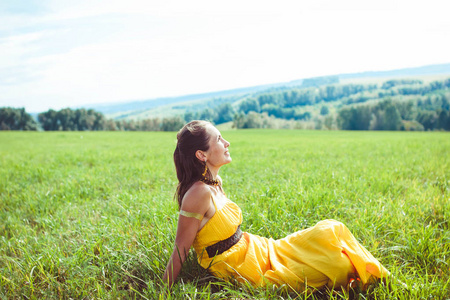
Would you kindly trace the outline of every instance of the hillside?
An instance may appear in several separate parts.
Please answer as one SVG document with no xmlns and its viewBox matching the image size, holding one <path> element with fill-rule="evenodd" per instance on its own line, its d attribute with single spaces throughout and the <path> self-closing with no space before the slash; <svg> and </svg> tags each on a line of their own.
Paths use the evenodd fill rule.
<svg viewBox="0 0 450 300">
<path fill-rule="evenodd" d="M 418 131 L 439 130 L 450 131 L 450 64 L 410 69 L 329 76 L 310 78 L 283 83 L 202 94 L 188 95 L 181 97 L 163 98 L 119 104 L 85 107 L 75 110 L 68 108 L 57 111 L 51 110 L 41 113 L 34 119 L 22 109 L 0 108 L 0 130 L 74 130 L 175 131 L 180 129 L 185 123 L 195 119 L 208 120 L 225 129 L 238 128 L 310 129 L 341 130 L 410 130 Z"/>
<path fill-rule="evenodd" d="M 123 119 L 134 119 L 159 118 L 179 115 L 183 115 L 188 111 L 198 111 L 208 107 L 213 108 L 224 103 L 230 103 L 236 108 L 242 100 L 275 91 L 284 91 L 294 89 L 301 89 L 313 86 L 319 86 L 330 84 L 359 82 L 374 83 L 378 83 L 395 78 L 404 78 L 417 77 L 426 82 L 432 78 L 442 78 L 446 75 L 450 75 L 450 64 L 446 64 L 432 65 L 414 68 L 410 68 L 394 70 L 334 75 L 323 77 L 294 80 L 289 82 L 284 82 L 216 92 L 170 97 L 159 98 L 139 101 L 96 105 L 86 105 L 85 108 L 92 108 L 104 114 L 108 117 L 118 120 Z"/>
</svg>

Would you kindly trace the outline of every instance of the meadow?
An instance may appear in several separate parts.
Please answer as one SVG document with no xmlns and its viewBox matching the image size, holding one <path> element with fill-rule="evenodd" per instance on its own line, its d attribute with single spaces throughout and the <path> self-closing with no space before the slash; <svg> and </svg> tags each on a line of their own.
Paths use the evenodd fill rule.
<svg viewBox="0 0 450 300">
<path fill-rule="evenodd" d="M 176 285 L 171 290 L 162 284 L 161 278 L 173 247 L 178 211 L 173 196 L 177 182 L 172 157 L 176 141 L 175 132 L 0 132 L 0 299 L 46 299 L 50 298 L 81 299 L 212 299 L 235 298 L 266 299 L 346 299 L 347 293 L 320 292 L 313 294 L 298 294 L 286 292 L 283 288 L 256 288 L 246 285 L 219 281 L 200 268 L 191 254 Z M 396 284 L 379 284 L 367 292 L 356 295 L 360 299 L 450 299 L 450 134 L 443 132 L 365 132 L 278 130 L 229 130 L 221 133 L 231 143 L 230 150 L 233 162 L 220 170 L 225 190 L 229 198 L 240 206 L 243 212 L 242 230 L 276 239 L 308 227 L 323 219 L 336 219 L 346 224 L 356 237 L 394 276 L 408 285 L 408 290 Z"/>
</svg>

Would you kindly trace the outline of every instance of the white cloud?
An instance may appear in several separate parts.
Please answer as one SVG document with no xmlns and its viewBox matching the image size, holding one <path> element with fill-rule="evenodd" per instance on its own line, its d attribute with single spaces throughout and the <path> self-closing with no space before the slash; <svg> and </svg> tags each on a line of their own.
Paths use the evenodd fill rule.
<svg viewBox="0 0 450 300">
<path fill-rule="evenodd" d="M 448 62 L 450 50 L 448 40 L 450 24 L 446 15 L 449 7 L 446 1 L 430 1 L 426 3 L 414 1 L 340 1 L 322 0 L 310 2 L 296 1 L 229 1 L 220 3 L 208 1 L 157 1 L 139 0 L 106 2 L 98 0 L 72 2 L 54 0 L 42 13 L 34 15 L 2 15 L 11 22 L 0 24 L 0 75 L 3 79 L 0 85 L 0 105 L 26 106 L 30 110 L 43 110 L 93 102 L 120 101 L 212 91 L 338 73 L 388 69 Z"/>
</svg>

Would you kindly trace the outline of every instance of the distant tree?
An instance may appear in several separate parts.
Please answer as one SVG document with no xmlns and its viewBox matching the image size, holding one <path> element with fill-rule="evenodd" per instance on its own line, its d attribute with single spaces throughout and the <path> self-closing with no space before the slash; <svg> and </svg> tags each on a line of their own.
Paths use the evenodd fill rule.
<svg viewBox="0 0 450 300">
<path fill-rule="evenodd" d="M 95 110 L 90 109 L 89 111 L 88 109 L 88 114 L 91 114 L 94 118 L 94 125 L 92 129 L 92 130 L 99 131 L 104 130 L 104 124 L 106 120 L 102 113 L 94 111 Z"/>
<path fill-rule="evenodd" d="M 327 115 L 329 113 L 329 109 L 328 107 L 324 105 L 325 106 L 322 106 L 320 111 L 320 115 Z"/>
<path fill-rule="evenodd" d="M 99 112 L 95 111 L 91 109 L 88 110 L 82 109 L 73 110 L 69 108 L 65 108 L 58 111 L 55 111 L 51 109 L 46 112 L 38 114 L 38 119 L 41 124 L 42 128 L 47 131 L 56 131 L 60 130 L 65 131 L 71 131 L 76 130 L 80 131 L 91 130 L 104 130 L 106 122 L 105 116 Z"/>
<path fill-rule="evenodd" d="M 16 108 L 4 107 L 0 109 L 0 130 L 20 130 L 29 131 L 29 130 L 33 131 L 37 130 L 38 126 L 36 122 L 32 117 L 32 116 L 27 113 L 24 108 Z"/>
<path fill-rule="evenodd" d="M 368 130 L 371 120 L 371 115 L 370 108 L 366 106 L 361 106 L 359 107 L 345 108 L 340 111 L 338 117 L 338 123 L 340 128 L 344 130 Z"/>
<path fill-rule="evenodd" d="M 424 129 L 423 125 L 418 122 L 414 120 L 412 121 L 408 120 L 404 120 L 403 122 L 402 120 L 402 130 L 411 131 L 423 131 Z"/>
<path fill-rule="evenodd" d="M 450 111 L 447 111 L 447 121 L 444 123 L 442 128 L 447 131 L 450 131 Z"/>
<path fill-rule="evenodd" d="M 311 119 L 311 113 L 309 112 L 305 112 L 303 113 L 295 113 L 295 115 L 294 119 L 297 120 L 307 120 Z"/>
<path fill-rule="evenodd" d="M 399 79 L 401 80 L 389 80 L 383 83 L 382 87 L 380 88 L 385 89 L 389 89 L 395 86 L 402 85 L 412 85 L 419 84 L 419 85 L 423 84 L 423 81 L 419 80 Z"/>
<path fill-rule="evenodd" d="M 41 126 L 45 131 L 54 130 L 58 130 L 57 125 L 57 119 L 56 115 L 57 113 L 55 110 L 51 109 L 44 113 L 40 113 L 38 116 L 38 121 L 40 122 Z"/>
<path fill-rule="evenodd" d="M 240 113 L 235 115 L 233 123 L 233 128 L 243 129 L 258 128 L 272 128 L 274 127 L 274 123 L 273 118 L 269 117 L 267 113 L 257 113 L 252 111 L 247 114 Z"/>
<path fill-rule="evenodd" d="M 117 131 L 123 131 L 125 130 L 123 122 L 123 120 L 115 120 L 114 122 L 116 126 Z"/>
<path fill-rule="evenodd" d="M 326 101 L 330 101 L 338 98 L 338 91 L 336 87 L 337 86 L 330 85 L 325 88 L 326 93 L 324 99 Z"/>
<path fill-rule="evenodd" d="M 260 107 L 259 103 L 256 99 L 250 98 L 241 102 L 240 107 L 239 105 L 239 110 L 246 114 L 252 111 L 255 112 L 260 112 Z"/>
<path fill-rule="evenodd" d="M 186 123 L 187 123 L 193 120 L 196 120 L 197 118 L 195 113 L 190 111 L 186 111 L 184 115 L 184 119 Z"/>
<path fill-rule="evenodd" d="M 369 114 L 370 118 L 368 129 L 371 130 L 400 130 L 402 127 L 402 119 L 400 114 L 397 108 L 394 104 L 391 99 L 387 99 L 384 101 L 380 102 L 374 106 L 367 105 L 362 107 L 369 110 Z"/>
<path fill-rule="evenodd" d="M 272 105 L 278 104 L 276 100 L 276 99 L 273 94 L 269 94 L 269 93 L 267 94 L 263 94 L 259 96 L 257 100 L 258 100 L 260 107 L 261 107 L 266 104 L 274 104 Z"/>
<path fill-rule="evenodd" d="M 184 119 L 178 116 L 177 117 L 165 118 L 162 120 L 161 129 L 163 131 L 177 131 L 179 130 L 183 127 L 185 122 Z"/>
<path fill-rule="evenodd" d="M 384 115 L 383 130 L 388 130 L 395 131 L 400 129 L 402 124 L 402 120 L 400 114 L 395 106 L 391 103 L 390 105 L 386 107 Z"/>
<path fill-rule="evenodd" d="M 116 122 L 112 119 L 108 119 L 107 121 L 106 119 L 105 126 L 104 130 L 109 131 L 115 131 L 120 130 L 119 127 L 118 127 Z"/>
<path fill-rule="evenodd" d="M 439 129 L 446 130 L 450 130 L 450 112 L 448 111 L 443 110 L 439 110 L 437 111 L 438 117 L 437 124 L 436 128 Z"/>
<path fill-rule="evenodd" d="M 159 118 L 155 118 L 153 119 L 148 119 L 140 120 L 140 130 L 145 131 L 157 131 L 161 130 L 161 122 Z"/>
<path fill-rule="evenodd" d="M 346 130 L 352 130 L 351 123 L 352 116 L 353 114 L 350 108 L 344 108 L 340 110 L 338 114 L 337 121 L 339 129 Z"/>
<path fill-rule="evenodd" d="M 248 113 L 248 114 L 246 117 L 246 122 L 244 123 L 242 128 L 261 128 L 262 126 L 262 121 L 258 113 L 252 111 Z"/>
<path fill-rule="evenodd" d="M 281 118 L 288 119 L 296 119 L 298 116 L 296 112 L 295 108 L 282 108 L 282 113 Z"/>
<path fill-rule="evenodd" d="M 211 108 L 207 108 L 202 111 L 201 111 L 199 115 L 199 119 L 214 122 L 215 118 L 216 120 L 216 115 L 217 115 L 215 111 Z"/>
<path fill-rule="evenodd" d="M 245 114 L 241 112 L 237 113 L 236 113 L 233 118 L 233 123 L 232 127 L 237 129 L 242 128 L 243 125 L 245 121 Z"/>
<path fill-rule="evenodd" d="M 296 102 L 296 106 L 300 106 L 311 105 L 318 101 L 320 98 L 321 97 L 315 94 L 317 93 L 313 90 L 309 89 L 307 90 L 302 90 L 298 97 Z"/>
<path fill-rule="evenodd" d="M 375 112 L 371 114 L 371 117 L 369 125 L 369 130 L 382 130 L 383 126 L 384 115 L 384 111 L 377 111 L 375 114 Z"/>
<path fill-rule="evenodd" d="M 279 106 L 274 104 L 264 104 L 261 109 L 262 112 L 266 112 L 269 116 L 273 116 L 279 118 L 284 118 L 284 114 L 283 110 L 284 109 Z"/>
<path fill-rule="evenodd" d="M 331 115 L 328 115 L 325 119 L 323 125 L 324 123 L 325 128 L 330 130 L 337 129 L 337 126 L 335 116 Z"/>
<path fill-rule="evenodd" d="M 414 120 L 415 118 L 416 112 L 416 108 L 412 100 L 407 102 L 403 102 L 395 103 L 395 105 L 399 112 L 402 120 Z"/>
<path fill-rule="evenodd" d="M 127 121 L 127 130 L 130 131 L 138 131 L 140 130 L 139 125 L 134 119 L 131 119 Z"/>
<path fill-rule="evenodd" d="M 435 111 L 422 111 L 418 113 L 417 120 L 420 123 L 424 126 L 424 130 L 432 130 L 435 128 L 437 121 L 437 116 Z"/>
<path fill-rule="evenodd" d="M 450 93 L 447 93 L 441 96 L 441 107 L 443 110 L 450 111 Z"/>
<path fill-rule="evenodd" d="M 222 103 L 216 110 L 216 118 L 214 119 L 214 123 L 216 124 L 220 124 L 228 122 L 233 120 L 234 112 L 234 110 L 231 104 L 229 103 Z"/>
<path fill-rule="evenodd" d="M 359 106 L 355 113 L 354 114 L 353 119 L 354 117 L 354 127 L 358 130 L 368 130 L 369 128 L 371 115 L 371 111 L 369 106 Z"/>
<path fill-rule="evenodd" d="M 341 109 L 338 114 L 338 120 L 339 128 L 346 130 L 400 130 L 402 127 L 402 119 L 398 110 L 390 99 L 381 102 L 374 106 L 370 105 L 363 105 L 355 107 Z"/>
</svg>

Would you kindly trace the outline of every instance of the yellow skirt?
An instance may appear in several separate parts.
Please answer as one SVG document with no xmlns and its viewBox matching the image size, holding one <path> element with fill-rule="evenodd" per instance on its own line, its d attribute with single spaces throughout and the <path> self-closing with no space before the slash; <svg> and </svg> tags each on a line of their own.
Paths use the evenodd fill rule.
<svg viewBox="0 0 450 300">
<path fill-rule="evenodd" d="M 295 290 L 302 291 L 307 287 L 321 288 L 325 286 L 332 288 L 347 287 L 350 278 L 358 277 L 364 285 L 371 280 L 388 276 L 389 272 L 380 264 L 378 260 L 359 243 L 343 223 L 333 220 L 325 220 L 318 223 L 313 227 L 296 232 L 280 240 L 269 239 L 248 233 L 245 233 L 239 242 L 227 251 L 211 259 L 204 259 L 200 262 L 202 266 L 206 267 L 217 276 L 226 279 L 231 276 L 240 281 L 246 281 L 258 286 L 264 286 L 268 284 L 279 286 L 286 285 Z"/>
</svg>

